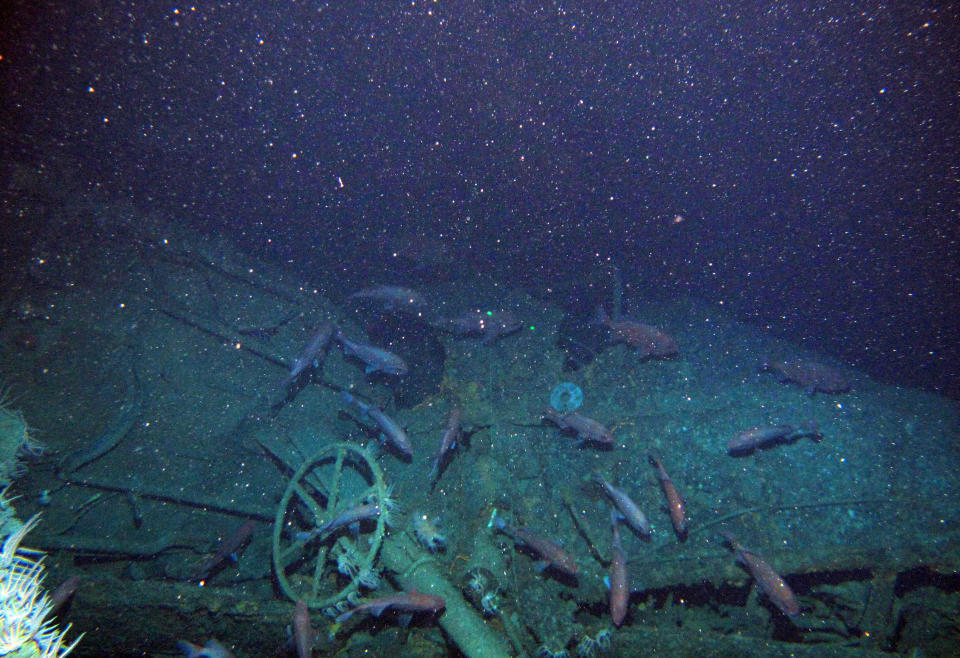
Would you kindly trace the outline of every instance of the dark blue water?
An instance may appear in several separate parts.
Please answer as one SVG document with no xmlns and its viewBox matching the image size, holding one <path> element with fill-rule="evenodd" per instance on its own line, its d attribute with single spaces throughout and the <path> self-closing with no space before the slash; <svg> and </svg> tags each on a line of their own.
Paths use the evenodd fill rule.
<svg viewBox="0 0 960 658">
<path fill-rule="evenodd" d="M 664 7 L 657 3 L 615 3 L 593 10 L 552 3 L 418 3 L 356 7 L 334 3 L 298 3 L 270 8 L 228 5 L 84 5 L 15 2 L 6 4 L 1 68 L 5 151 L 93 193 L 128 199 L 140 209 L 173 213 L 307 270 L 332 266 L 360 277 L 379 275 L 386 255 L 407 247 L 410 234 L 430 238 L 425 249 L 538 288 L 577 276 L 599 263 L 617 262 L 628 283 L 653 294 L 693 291 L 781 335 L 803 340 L 891 381 L 958 393 L 957 181 L 956 177 L 958 48 L 956 8 L 830 4 L 820 7 Z"/>
</svg>

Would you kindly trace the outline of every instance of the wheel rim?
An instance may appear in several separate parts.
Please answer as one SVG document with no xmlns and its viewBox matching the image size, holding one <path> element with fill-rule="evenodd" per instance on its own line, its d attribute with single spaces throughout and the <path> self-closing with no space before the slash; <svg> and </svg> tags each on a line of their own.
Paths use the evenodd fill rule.
<svg viewBox="0 0 960 658">
<path fill-rule="evenodd" d="M 277 509 L 273 534 L 273 566 L 281 590 L 292 600 L 302 600 L 311 608 L 327 608 L 353 596 L 360 588 L 359 575 L 373 570 L 386 528 L 386 520 L 389 503 L 387 490 L 382 471 L 372 455 L 360 447 L 346 443 L 337 443 L 320 450 L 304 462 L 291 478 Z M 381 506 L 374 531 L 360 534 L 355 538 L 336 531 L 327 536 L 305 540 L 297 533 L 307 533 L 326 522 L 363 497 Z M 345 577 L 338 569 L 337 557 L 348 552 L 355 556 L 356 573 Z M 349 583 L 342 583 L 349 576 Z"/>
</svg>

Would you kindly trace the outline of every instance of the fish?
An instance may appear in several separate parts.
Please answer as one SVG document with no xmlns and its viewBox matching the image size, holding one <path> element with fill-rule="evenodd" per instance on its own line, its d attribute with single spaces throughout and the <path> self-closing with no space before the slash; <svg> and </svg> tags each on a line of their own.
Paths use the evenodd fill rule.
<svg viewBox="0 0 960 658">
<path fill-rule="evenodd" d="M 334 518 L 307 532 L 298 533 L 296 537 L 299 541 L 308 542 L 317 537 L 323 537 L 344 527 L 358 524 L 362 521 L 379 517 L 381 513 L 381 506 L 376 503 L 364 503 L 350 508 L 340 513 Z"/>
<path fill-rule="evenodd" d="M 366 363 L 365 371 L 367 374 L 378 371 L 388 375 L 401 376 L 406 375 L 409 371 L 407 364 L 401 357 L 387 350 L 368 344 L 355 341 L 345 337 L 339 329 L 335 333 L 336 339 L 340 344 L 345 354 L 352 356 Z"/>
<path fill-rule="evenodd" d="M 293 633 L 296 649 L 297 658 L 311 658 L 313 653 L 313 642 L 314 636 L 311 625 L 308 608 L 305 602 L 301 599 L 296 602 L 293 619 Z"/>
<path fill-rule="evenodd" d="M 665 470 L 660 459 L 651 453 L 648 457 L 651 464 L 656 469 L 656 473 L 667 501 L 667 507 L 674 530 L 680 542 L 685 541 L 687 532 L 685 506 L 685 502 L 671 479 Z"/>
<path fill-rule="evenodd" d="M 599 422 L 575 412 L 563 414 L 548 406 L 543 412 L 542 416 L 563 430 L 571 430 L 576 433 L 582 443 L 591 442 L 599 444 L 605 447 L 612 447 L 613 443 L 612 431 Z"/>
<path fill-rule="evenodd" d="M 647 539 L 652 535 L 652 529 L 647 517 L 625 491 L 614 486 L 598 473 L 594 473 L 594 478 L 601 486 L 621 516 L 631 528 L 643 538 Z"/>
<path fill-rule="evenodd" d="M 350 300 L 368 300 L 382 303 L 384 311 L 400 311 L 420 315 L 430 307 L 429 303 L 423 295 L 412 288 L 390 285 L 383 285 L 363 289 L 353 293 L 346 298 Z"/>
<path fill-rule="evenodd" d="M 434 323 L 435 327 L 449 331 L 458 336 L 481 335 L 484 344 L 519 331 L 524 324 L 509 310 L 481 310 L 477 309 L 463 314 L 454 318 L 446 318 Z"/>
<path fill-rule="evenodd" d="M 382 597 L 365 602 L 337 616 L 335 622 L 341 624 L 355 614 L 359 612 L 370 612 L 373 616 L 378 617 L 387 609 L 410 613 L 424 612 L 437 613 L 446 608 L 446 601 L 440 596 L 422 593 L 415 589 L 410 592 Z"/>
<path fill-rule="evenodd" d="M 183 651 L 185 658 L 235 658 L 233 653 L 215 639 L 209 639 L 203 647 L 198 645 L 182 640 L 177 643 L 178 650 Z"/>
<path fill-rule="evenodd" d="M 762 371 L 773 371 L 779 375 L 780 381 L 793 383 L 802 386 L 807 393 L 812 396 L 817 392 L 832 394 L 850 392 L 851 384 L 839 370 L 812 360 L 793 359 L 780 361 L 772 360 L 763 361 L 758 368 Z"/>
<path fill-rule="evenodd" d="M 742 431 L 729 440 L 726 447 L 729 455 L 734 456 L 742 456 L 750 454 L 759 449 L 768 448 L 785 443 L 791 443 L 801 437 L 808 436 L 816 442 L 820 442 L 824 437 L 819 433 L 817 424 L 811 420 L 798 426 L 786 424 L 756 427 Z"/>
<path fill-rule="evenodd" d="M 785 615 L 789 617 L 796 617 L 801 611 L 799 603 L 793 591 L 780 575 L 758 554 L 743 547 L 731 533 L 725 531 L 724 536 L 734 551 L 738 562 L 745 566 L 761 590 L 776 607 Z"/>
<path fill-rule="evenodd" d="M 462 414 L 458 406 L 454 406 L 450 411 L 447 423 L 442 436 L 438 453 L 434 459 L 433 466 L 430 476 L 431 478 L 439 474 L 441 463 L 450 452 L 456 447 L 462 431 Z"/>
<path fill-rule="evenodd" d="M 679 346 L 674 338 L 655 327 L 630 319 L 611 319 L 601 305 L 597 310 L 596 324 L 601 324 L 609 328 L 614 342 L 623 343 L 634 350 L 643 358 L 664 358 L 676 355 L 679 351 Z"/>
<path fill-rule="evenodd" d="M 412 446 L 406 433 L 399 424 L 375 406 L 366 404 L 346 391 L 342 391 L 341 398 L 347 403 L 353 403 L 366 415 L 373 419 L 381 430 L 381 440 L 391 445 L 409 459 L 413 453 Z"/>
<path fill-rule="evenodd" d="M 234 555 L 246 544 L 256 525 L 256 522 L 252 520 L 247 520 L 232 533 L 229 537 L 222 541 L 218 549 L 214 555 L 203 563 L 194 571 L 192 580 L 201 580 L 205 578 L 225 560 L 229 557 Z"/>
<path fill-rule="evenodd" d="M 74 594 L 82 582 L 80 577 L 75 575 L 70 577 L 58 586 L 49 597 L 51 615 L 55 615 L 59 610 Z"/>
<path fill-rule="evenodd" d="M 468 246 L 458 250 L 455 245 L 461 240 L 470 241 L 467 236 L 472 235 L 472 229 L 467 228 L 467 223 L 461 223 L 455 232 L 460 238 L 446 232 L 424 231 L 412 222 L 400 221 L 373 236 L 367 246 L 373 250 L 369 256 L 380 261 L 390 261 L 405 272 L 416 272 L 427 276 L 432 280 L 447 280 L 461 270 Z"/>
<path fill-rule="evenodd" d="M 283 381 L 281 386 L 287 386 L 299 377 L 309 367 L 317 368 L 330 343 L 336 327 L 332 322 L 325 322 L 318 327 L 291 367 L 290 371 Z"/>
<path fill-rule="evenodd" d="M 498 515 L 498 511 L 495 507 L 487 527 L 493 527 L 512 538 L 518 543 L 528 548 L 543 560 L 542 569 L 552 567 L 569 576 L 577 576 L 578 568 L 573 557 L 559 545 L 552 541 L 540 536 L 526 528 L 511 525 Z"/>
<path fill-rule="evenodd" d="M 619 518 L 617 510 L 611 510 L 611 517 L 613 537 L 612 544 L 612 558 L 608 580 L 609 590 L 609 603 L 612 620 L 617 628 L 621 626 L 627 614 L 630 591 L 629 577 L 627 571 L 627 559 L 621 541 L 618 528 Z"/>
</svg>

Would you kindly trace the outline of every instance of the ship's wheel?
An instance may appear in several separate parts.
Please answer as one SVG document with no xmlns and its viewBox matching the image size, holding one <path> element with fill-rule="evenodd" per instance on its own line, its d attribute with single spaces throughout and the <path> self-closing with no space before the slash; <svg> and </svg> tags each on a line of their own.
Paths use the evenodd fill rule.
<svg viewBox="0 0 960 658">
<path fill-rule="evenodd" d="M 370 574 L 376 574 L 375 563 L 384 535 L 390 502 L 382 471 L 372 455 L 361 447 L 346 443 L 338 443 L 323 448 L 302 464 L 292 477 L 277 508 L 273 532 L 273 566 L 280 588 L 292 600 L 302 600 L 311 608 L 328 608 L 346 600 L 355 600 L 358 590 L 365 583 L 369 585 Z M 358 534 L 344 528 L 320 535 L 314 531 L 350 508 L 363 503 L 376 503 L 380 509 L 379 515 L 360 524 Z"/>
</svg>

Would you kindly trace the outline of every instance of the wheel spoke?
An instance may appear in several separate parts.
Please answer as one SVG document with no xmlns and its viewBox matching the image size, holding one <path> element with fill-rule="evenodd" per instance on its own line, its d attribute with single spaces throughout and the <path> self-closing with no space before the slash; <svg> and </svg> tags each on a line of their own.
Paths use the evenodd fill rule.
<svg viewBox="0 0 960 658">
<path fill-rule="evenodd" d="M 320 547 L 314 569 L 311 588 L 311 598 L 316 599 L 319 591 L 324 570 L 327 554 L 328 556 L 328 547 L 324 545 Z"/>
<path fill-rule="evenodd" d="M 315 463 L 313 468 L 306 472 L 302 478 L 302 484 L 308 485 L 313 489 L 317 496 L 321 497 L 326 500 L 330 498 L 330 494 L 320 472 L 324 464 Z"/>
<path fill-rule="evenodd" d="M 302 554 L 305 543 L 296 540 L 295 542 L 286 547 L 281 549 L 279 553 L 279 562 L 285 567 L 295 560 L 287 560 L 291 555 L 297 558 Z"/>
<path fill-rule="evenodd" d="M 331 509 L 335 509 L 338 503 L 337 498 L 339 494 L 344 458 L 346 454 L 346 449 L 341 446 L 337 453 L 334 468 L 332 480 L 330 487 L 331 500 L 329 507 Z"/>
<path fill-rule="evenodd" d="M 327 501 L 331 499 L 331 494 L 317 472 L 320 468 L 317 468 L 304 476 L 303 481 L 312 487 L 320 497 Z"/>
<path fill-rule="evenodd" d="M 291 483 L 294 491 L 300 500 L 310 511 L 314 515 L 314 524 L 319 525 L 323 522 L 324 518 L 327 514 L 327 510 L 320 506 L 316 500 L 298 483 Z"/>
</svg>

